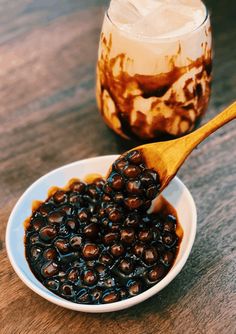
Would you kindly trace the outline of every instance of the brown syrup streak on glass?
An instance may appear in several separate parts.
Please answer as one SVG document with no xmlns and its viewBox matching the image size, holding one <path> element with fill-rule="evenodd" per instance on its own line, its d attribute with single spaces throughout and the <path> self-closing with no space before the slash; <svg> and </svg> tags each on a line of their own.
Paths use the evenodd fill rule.
<svg viewBox="0 0 236 334">
<path fill-rule="evenodd" d="M 146 116 L 142 113 L 138 111 L 138 116 L 132 127 L 131 124 L 131 111 L 134 107 L 134 97 L 141 96 L 144 98 L 154 97 L 161 98 L 170 90 L 174 83 L 178 81 L 183 75 L 193 69 L 201 69 L 200 73 L 196 74 L 195 79 L 187 79 L 183 88 L 185 97 L 185 102 L 179 102 L 173 91 L 169 98 L 163 102 L 175 111 L 175 115 L 180 115 L 182 119 L 189 123 L 189 128 L 191 131 L 196 122 L 196 119 L 192 120 L 186 112 L 192 105 L 190 101 L 197 98 L 197 105 L 194 106 L 194 110 L 197 110 L 197 119 L 202 116 L 206 109 L 210 95 L 212 64 L 212 59 L 211 50 L 207 50 L 207 43 L 202 46 L 204 54 L 200 57 L 186 66 L 178 67 L 175 65 L 176 59 L 181 53 L 181 45 L 175 56 L 171 57 L 169 61 L 171 69 L 169 72 L 155 75 L 145 75 L 137 74 L 130 76 L 124 69 L 124 64 L 127 58 L 124 53 L 110 59 L 110 55 L 112 44 L 112 38 L 111 34 L 108 42 L 103 33 L 101 36 L 101 44 L 102 54 L 97 66 L 97 70 L 100 78 L 101 92 L 100 96 L 101 112 L 104 117 L 104 102 L 103 94 L 106 89 L 115 105 L 116 111 L 116 116 L 119 120 L 121 124 L 121 129 L 116 132 L 126 137 L 133 137 L 138 131 L 138 136 L 145 138 L 145 134 Z M 129 93 L 125 93 L 127 87 L 140 91 L 137 95 Z M 202 85 L 196 81 L 204 77 L 206 86 L 204 95 Z M 154 127 L 153 131 L 157 137 L 163 133 L 159 130 L 155 132 L 155 118 L 153 122 Z M 191 80 L 196 86 L 192 92 L 188 87 Z M 163 117 L 163 128 L 164 130 L 167 122 L 171 122 L 170 118 L 167 120 Z M 105 116 L 104 118 L 109 127 L 113 127 L 110 121 Z M 161 102 L 158 100 L 153 103 L 152 108 L 155 108 Z M 117 75 L 114 75 L 115 67 L 119 67 L 120 71 Z M 160 117 L 158 117 L 158 123 L 160 123 Z M 161 128 L 162 126 L 159 124 L 158 128 Z"/>
</svg>

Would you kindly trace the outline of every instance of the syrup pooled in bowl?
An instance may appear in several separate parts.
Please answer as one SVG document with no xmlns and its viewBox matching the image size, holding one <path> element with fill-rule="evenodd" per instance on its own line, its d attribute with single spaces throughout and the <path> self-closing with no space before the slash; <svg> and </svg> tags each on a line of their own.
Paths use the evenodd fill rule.
<svg viewBox="0 0 236 334">
<path fill-rule="evenodd" d="M 164 278 L 171 268 L 177 256 L 183 233 L 174 208 L 160 195 L 150 214 L 150 207 L 160 188 L 158 175 L 155 171 L 147 169 L 139 151 L 134 151 L 122 157 L 113 164 L 107 180 L 97 175 L 90 175 L 84 182 L 72 179 L 64 189 L 52 188 L 46 202 L 35 202 L 32 215 L 25 223 L 25 245 L 26 257 L 31 270 L 38 280 L 48 289 L 61 297 L 76 303 L 95 304 L 101 304 L 110 303 L 122 300 L 138 295 L 154 285 Z"/>
</svg>

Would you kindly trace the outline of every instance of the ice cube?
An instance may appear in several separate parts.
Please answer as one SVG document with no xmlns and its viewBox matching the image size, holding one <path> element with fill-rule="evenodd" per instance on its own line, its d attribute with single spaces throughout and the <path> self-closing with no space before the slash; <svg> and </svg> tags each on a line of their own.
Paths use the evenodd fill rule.
<svg viewBox="0 0 236 334">
<path fill-rule="evenodd" d="M 133 23 L 140 19 L 141 16 L 139 12 L 134 6 L 133 4 L 126 0 L 112 0 L 109 7 L 108 14 L 112 21 L 119 25 L 128 24 Z"/>
<path fill-rule="evenodd" d="M 199 26 L 203 21 L 206 14 L 206 10 L 201 0 L 112 0 L 109 9 L 109 15 L 111 18 L 121 29 L 133 34 L 150 37 L 173 37 L 193 30 Z"/>
<path fill-rule="evenodd" d="M 142 17 L 144 17 L 151 13 L 152 11 L 157 9 L 162 5 L 165 0 L 128 0 L 126 1 L 133 5 L 134 9 L 135 7 L 136 9 Z"/>
<path fill-rule="evenodd" d="M 196 6 L 196 0 L 190 0 L 188 4 L 187 4 L 186 0 L 171 0 L 153 1 L 157 4 L 155 8 L 151 1 L 154 0 L 141 0 L 149 3 L 149 6 L 145 7 L 146 13 L 144 16 L 144 11 L 142 11 L 142 18 L 134 22 L 125 28 L 131 33 L 149 37 L 172 37 L 187 33 L 193 30 L 199 26 L 203 22 L 205 15 L 205 8 L 201 1 L 198 0 L 198 6 Z M 141 7 L 137 9 L 141 11 Z"/>
</svg>

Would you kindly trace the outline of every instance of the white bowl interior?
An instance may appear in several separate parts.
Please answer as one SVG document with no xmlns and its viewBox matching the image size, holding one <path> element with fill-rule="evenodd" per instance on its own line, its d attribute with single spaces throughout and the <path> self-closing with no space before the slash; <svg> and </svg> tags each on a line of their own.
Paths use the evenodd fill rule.
<svg viewBox="0 0 236 334">
<path fill-rule="evenodd" d="M 71 178 L 82 178 L 91 173 L 98 173 L 105 176 L 108 168 L 117 156 L 111 155 L 83 160 L 67 165 L 55 170 L 44 176 L 31 185 L 21 197 L 15 206 L 10 216 L 7 227 L 6 236 L 6 245 L 9 258 L 14 269 L 27 286 L 43 297 L 61 306 L 78 311 L 91 312 L 107 312 L 119 310 L 126 308 L 141 302 L 163 289 L 177 275 L 184 265 L 190 253 L 194 240 L 196 232 L 196 208 L 191 195 L 188 190 L 180 180 L 176 177 L 165 190 L 163 194 L 170 204 L 176 209 L 180 223 L 183 229 L 184 234 L 178 255 L 173 267 L 163 280 L 150 289 L 135 297 L 122 301 L 111 304 L 103 305 L 89 305 L 77 304 L 67 301 L 52 293 L 39 282 L 32 273 L 25 258 L 24 239 L 24 221 L 32 214 L 32 202 L 35 200 L 45 200 L 50 187 L 55 186 L 64 187 Z"/>
</svg>

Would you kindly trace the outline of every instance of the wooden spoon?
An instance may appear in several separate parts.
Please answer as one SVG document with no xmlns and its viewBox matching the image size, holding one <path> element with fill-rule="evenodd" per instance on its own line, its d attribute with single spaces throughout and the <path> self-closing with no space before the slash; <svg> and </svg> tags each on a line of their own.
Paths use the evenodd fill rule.
<svg viewBox="0 0 236 334">
<path fill-rule="evenodd" d="M 225 124 L 236 118 L 236 102 L 235 102 L 206 124 L 194 132 L 179 139 L 142 145 L 129 151 L 137 150 L 141 151 L 145 161 L 148 168 L 152 168 L 159 174 L 161 186 L 160 191 L 164 189 L 174 177 L 185 160 L 197 145 L 207 138 L 207 137 Z"/>
</svg>

